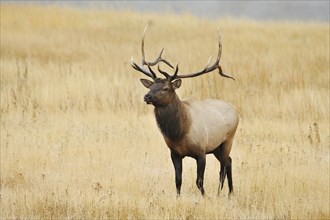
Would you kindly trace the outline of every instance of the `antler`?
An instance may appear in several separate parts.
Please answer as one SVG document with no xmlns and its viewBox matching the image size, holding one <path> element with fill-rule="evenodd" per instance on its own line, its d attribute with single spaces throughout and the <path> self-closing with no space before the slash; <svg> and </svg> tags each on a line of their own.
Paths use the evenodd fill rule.
<svg viewBox="0 0 330 220">
<path fill-rule="evenodd" d="M 218 54 L 216 60 L 214 64 L 210 66 L 211 56 L 209 59 L 207 64 L 203 70 L 193 73 L 181 75 L 177 75 L 178 71 L 178 64 L 176 67 L 174 75 L 171 76 L 163 71 L 160 70 L 159 65 L 158 68 L 159 72 L 161 72 L 165 77 L 171 81 L 176 80 L 174 79 L 190 78 L 199 76 L 213 71 L 217 69 L 219 70 L 219 74 L 224 77 L 230 78 L 234 80 L 236 80 L 234 78 L 223 73 L 221 66 L 219 64 L 221 56 L 222 51 L 221 36 L 219 29 L 218 30 Z"/>
<path fill-rule="evenodd" d="M 141 47 L 142 57 L 141 64 L 139 65 L 137 65 L 134 61 L 132 56 L 131 60 L 131 64 L 134 69 L 145 74 L 153 79 L 157 78 L 156 74 L 155 73 L 151 68 L 151 66 L 154 66 L 161 62 L 163 62 L 172 68 L 174 67 L 166 60 L 161 57 L 164 50 L 164 47 L 161 51 L 157 59 L 153 62 L 148 62 L 145 60 L 144 43 L 145 34 L 147 30 L 148 26 L 149 25 L 146 25 L 142 37 L 142 42 Z M 144 65 L 147 65 L 149 71 L 144 68 Z"/>
</svg>

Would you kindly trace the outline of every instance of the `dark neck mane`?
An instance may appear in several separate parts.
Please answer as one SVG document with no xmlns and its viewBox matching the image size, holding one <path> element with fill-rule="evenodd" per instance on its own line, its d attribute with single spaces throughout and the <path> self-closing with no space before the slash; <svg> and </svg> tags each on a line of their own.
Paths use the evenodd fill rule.
<svg viewBox="0 0 330 220">
<path fill-rule="evenodd" d="M 156 120 L 159 128 L 164 136 L 169 139 L 173 141 L 178 141 L 183 138 L 183 137 L 186 133 L 188 123 L 187 122 L 187 115 L 184 108 L 183 104 L 178 99 L 177 101 L 167 106 L 155 107 L 154 113 L 155 111 Z"/>
</svg>

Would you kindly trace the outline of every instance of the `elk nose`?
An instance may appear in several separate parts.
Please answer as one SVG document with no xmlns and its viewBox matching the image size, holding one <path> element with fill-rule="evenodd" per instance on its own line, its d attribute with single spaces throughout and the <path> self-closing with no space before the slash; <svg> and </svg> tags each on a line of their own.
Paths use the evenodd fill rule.
<svg viewBox="0 0 330 220">
<path fill-rule="evenodd" d="M 151 101 L 151 97 L 153 97 L 149 94 L 146 94 L 144 97 L 144 101 L 148 103 Z"/>
</svg>

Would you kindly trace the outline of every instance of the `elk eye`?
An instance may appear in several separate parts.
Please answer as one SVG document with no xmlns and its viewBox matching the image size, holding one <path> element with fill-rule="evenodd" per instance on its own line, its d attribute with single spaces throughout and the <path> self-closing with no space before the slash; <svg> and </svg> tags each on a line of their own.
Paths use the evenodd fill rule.
<svg viewBox="0 0 330 220">
<path fill-rule="evenodd" d="M 169 90 L 169 88 L 167 87 L 166 87 L 161 90 L 165 92 Z"/>
</svg>

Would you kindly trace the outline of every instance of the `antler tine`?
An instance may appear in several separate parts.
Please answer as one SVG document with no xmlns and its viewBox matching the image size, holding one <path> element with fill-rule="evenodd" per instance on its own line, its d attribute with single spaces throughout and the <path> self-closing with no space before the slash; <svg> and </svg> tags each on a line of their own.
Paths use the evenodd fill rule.
<svg viewBox="0 0 330 220">
<path fill-rule="evenodd" d="M 211 57 L 210 57 L 206 66 L 200 71 L 193 73 L 189 74 L 179 75 L 172 76 L 172 80 L 180 78 L 190 78 L 199 76 L 213 71 L 216 69 L 220 70 L 219 71 L 219 74 L 224 77 L 230 78 L 234 80 L 235 80 L 234 78 L 223 73 L 222 69 L 219 64 L 221 56 L 222 51 L 221 36 L 219 29 L 217 30 L 218 34 L 218 52 L 216 60 L 214 64 L 210 66 Z"/>
<path fill-rule="evenodd" d="M 159 62 L 163 62 L 172 68 L 174 67 L 166 60 L 161 57 L 163 53 L 164 49 L 164 47 L 161 51 L 158 57 L 155 61 L 151 62 L 147 62 L 145 59 L 144 42 L 145 36 L 148 26 L 148 24 L 147 24 L 143 32 L 142 37 L 141 48 L 142 58 L 141 63 L 142 64 L 138 65 L 134 62 L 133 57 L 131 59 L 131 64 L 134 69 L 140 72 L 141 72 L 149 77 L 150 77 L 153 79 L 157 78 L 155 72 L 149 67 L 157 65 Z M 145 66 L 146 64 L 149 70 L 149 71 L 143 67 Z"/>
<path fill-rule="evenodd" d="M 142 37 L 141 49 L 142 55 L 142 61 L 145 62 L 145 58 L 144 45 L 145 34 L 147 30 L 148 26 L 148 24 L 147 24 L 143 32 Z"/>
<path fill-rule="evenodd" d="M 172 81 L 177 78 L 177 74 L 179 69 L 178 68 L 180 62 L 178 62 L 178 64 L 176 66 L 175 70 L 174 75 L 170 77 L 170 81 Z"/>
<path fill-rule="evenodd" d="M 165 63 L 166 64 L 172 68 L 174 68 L 169 62 L 161 57 L 164 50 L 164 48 L 163 48 L 160 53 L 157 59 L 153 62 L 145 62 L 146 65 L 150 66 L 154 66 L 161 62 Z"/>
<path fill-rule="evenodd" d="M 148 27 L 148 25 L 146 25 L 146 26 L 143 33 L 142 38 L 141 49 L 142 57 L 141 64 L 139 65 L 137 65 L 134 61 L 132 56 L 131 61 L 131 66 L 136 70 L 140 72 L 141 72 L 147 76 L 153 78 L 151 79 L 155 79 L 156 78 L 156 74 L 152 71 L 145 70 L 143 66 L 148 64 L 145 60 L 144 43 L 145 34 Z"/>
<path fill-rule="evenodd" d="M 154 76 L 153 79 L 157 78 L 156 74 L 155 73 L 151 68 L 151 66 L 147 65 L 148 68 L 152 75 Z"/>
<path fill-rule="evenodd" d="M 161 57 L 163 53 L 164 49 L 163 47 L 157 59 L 153 62 L 149 62 L 145 61 L 144 43 L 145 35 L 146 32 L 148 27 L 148 23 L 145 28 L 143 33 L 142 40 L 141 48 L 143 60 L 142 61 L 143 65 L 154 66 L 160 62 L 163 62 L 172 68 L 174 67 L 166 60 Z"/>
<path fill-rule="evenodd" d="M 171 76 L 166 72 L 161 70 L 159 64 L 158 67 L 158 71 L 165 76 L 166 79 L 169 79 Z"/>
<path fill-rule="evenodd" d="M 218 53 L 217 60 L 221 61 L 220 60 L 222 52 L 222 48 L 221 37 L 221 33 L 219 29 L 220 28 L 217 28 L 218 38 Z"/>
<path fill-rule="evenodd" d="M 174 75 L 170 76 L 172 75 L 170 75 L 166 72 L 161 70 L 159 64 L 158 67 L 158 71 L 162 74 L 164 75 L 167 80 L 172 81 L 176 78 L 178 71 L 179 61 L 175 68 Z"/>
<path fill-rule="evenodd" d="M 142 57 L 141 64 L 139 65 L 137 65 L 134 61 L 132 56 L 131 61 L 131 66 L 136 70 L 140 72 L 141 72 L 147 76 L 152 78 L 153 79 L 157 78 L 156 74 L 152 71 L 150 71 L 151 69 L 148 64 L 149 63 L 145 61 L 145 57 L 144 44 L 145 34 L 147 30 L 148 26 L 148 24 L 147 24 L 143 32 L 141 46 L 141 51 Z M 144 65 L 147 65 L 149 69 L 149 71 L 143 68 Z M 163 49 L 160 54 L 161 57 L 161 55 L 163 51 Z"/>
<path fill-rule="evenodd" d="M 221 57 L 222 51 L 221 36 L 221 34 L 219 28 L 217 28 L 218 36 L 219 47 L 217 60 L 218 58 L 219 62 Z M 234 80 L 235 82 L 235 78 L 232 77 L 223 73 L 222 69 L 220 65 L 218 65 L 219 73 L 222 77 L 230 78 Z"/>
<path fill-rule="evenodd" d="M 131 66 L 136 70 L 140 72 L 141 72 L 147 76 L 153 78 L 151 79 L 155 79 L 156 77 L 156 75 L 155 74 L 150 72 L 143 68 L 143 65 L 140 65 L 140 66 L 135 63 L 133 59 L 133 56 L 131 59 Z"/>
</svg>

